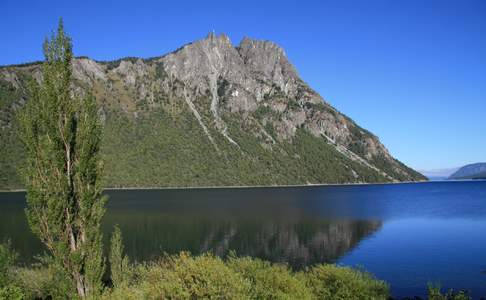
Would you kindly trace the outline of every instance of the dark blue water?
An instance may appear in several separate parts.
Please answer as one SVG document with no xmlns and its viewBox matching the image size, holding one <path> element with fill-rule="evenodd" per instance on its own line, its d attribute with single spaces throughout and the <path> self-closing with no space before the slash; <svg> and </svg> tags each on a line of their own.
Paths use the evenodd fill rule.
<svg viewBox="0 0 486 300">
<path fill-rule="evenodd" d="M 109 191 L 110 199 L 103 229 L 108 238 L 114 224 L 119 224 L 123 232 L 128 254 L 135 260 L 149 260 L 163 252 L 175 253 L 181 250 L 188 250 L 195 254 L 209 251 L 223 256 L 233 249 L 240 255 L 250 255 L 288 264 L 297 270 L 313 264 L 326 262 L 362 267 L 390 284 L 394 297 L 425 296 L 427 282 L 439 283 L 445 288 L 468 289 L 475 298 L 486 295 L 486 181 L 465 181 L 461 182 L 436 182 L 412 184 L 283 188 L 161 190 Z M 29 231 L 23 212 L 25 204 L 23 193 L 0 193 L 0 239 L 10 236 L 24 263 L 31 262 L 33 256 L 41 251 L 42 247 Z"/>
</svg>

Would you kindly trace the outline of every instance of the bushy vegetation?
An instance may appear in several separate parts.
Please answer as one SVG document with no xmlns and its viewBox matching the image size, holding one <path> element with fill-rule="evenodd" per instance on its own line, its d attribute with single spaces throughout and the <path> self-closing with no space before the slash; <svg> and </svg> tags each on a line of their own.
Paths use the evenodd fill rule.
<svg viewBox="0 0 486 300">
<path fill-rule="evenodd" d="M 105 284 L 102 292 L 92 299 L 273 299 L 386 299 L 389 294 L 388 286 L 383 282 L 362 271 L 330 265 L 318 265 L 312 268 L 298 272 L 292 271 L 287 265 L 275 264 L 255 258 L 236 256 L 232 253 L 224 259 L 210 254 L 193 256 L 186 252 L 182 252 L 176 255 L 165 255 L 145 263 L 131 263 L 123 252 L 123 243 L 120 230 L 116 227 L 112 237 L 111 252 L 109 257 L 111 270 L 105 277 Z M 20 267 L 14 265 L 16 255 L 8 244 L 0 244 L 0 251 L 0 299 L 70 299 L 73 295 L 69 279 L 63 276 L 47 256 L 41 258 L 39 263 L 28 267 Z"/>
<path fill-rule="evenodd" d="M 293 273 L 286 265 L 272 264 L 268 262 L 248 257 L 238 258 L 232 255 L 227 262 L 228 266 L 235 272 L 239 274 L 246 280 L 251 283 L 250 294 L 252 299 L 311 299 L 315 298 L 310 289 L 306 286 L 306 282 L 302 280 L 300 274 Z"/>
<path fill-rule="evenodd" d="M 317 265 L 302 275 L 307 285 L 318 299 L 340 299 L 344 300 L 349 299 L 386 299 L 388 292 L 388 287 L 386 283 L 375 279 L 371 274 L 346 267 L 338 267 L 334 265 Z"/>
<path fill-rule="evenodd" d="M 431 300 L 470 300 L 471 298 L 466 291 L 457 291 L 457 292 L 452 289 L 451 289 L 444 293 L 442 293 L 440 285 L 436 284 L 435 285 L 429 283 L 428 288 L 428 298 Z"/>
<path fill-rule="evenodd" d="M 293 271 L 285 265 L 272 263 L 255 258 L 245 257 L 236 257 L 233 253 L 224 259 L 210 254 L 192 256 L 185 251 L 177 255 L 164 255 L 148 263 L 131 263 L 126 259 L 123 265 L 124 279 L 115 279 L 112 262 L 111 276 L 106 275 L 104 291 L 96 299 L 116 300 L 121 299 L 270 299 L 331 299 L 335 300 L 360 299 L 390 299 L 389 288 L 385 282 L 377 279 L 367 272 L 351 268 L 325 264 L 317 265 L 299 272 Z M 8 243 L 0 244 L 0 299 L 26 300 L 31 299 L 68 299 L 67 291 L 69 284 L 44 258 L 37 264 L 30 267 L 19 267 L 14 265 L 16 255 Z M 428 300 L 467 300 L 471 299 L 467 292 L 450 290 L 442 293 L 440 286 L 428 284 Z M 121 243 L 121 234 L 117 230 L 112 241 L 112 247 L 118 248 Z M 121 247 L 120 257 L 125 257 Z M 114 259 L 112 254 L 110 260 Z"/>
<path fill-rule="evenodd" d="M 132 275 L 128 257 L 124 253 L 124 249 L 122 237 L 120 228 L 116 224 L 114 232 L 111 239 L 111 245 L 109 261 L 110 263 L 111 277 L 112 285 L 116 288 L 118 288 L 128 284 Z"/>
<path fill-rule="evenodd" d="M 165 298 L 174 299 L 243 299 L 248 297 L 251 288 L 250 283 L 237 273 L 227 266 L 223 260 L 208 254 L 196 257 L 192 257 L 185 252 L 175 256 L 168 256 L 158 261 L 145 266 L 140 273 L 142 276 L 132 288 L 139 290 L 143 290 L 146 298 L 155 299 Z"/>
<path fill-rule="evenodd" d="M 14 264 L 17 255 L 12 249 L 10 243 L 10 241 L 7 241 L 7 242 L 0 244 L 0 286 L 5 286 L 9 281 L 9 271 L 10 267 Z"/>
<path fill-rule="evenodd" d="M 14 265 L 17 255 L 12 249 L 9 240 L 7 242 L 0 244 L 0 299 L 6 299 L 19 300 L 24 298 L 24 294 L 21 288 L 15 285 L 14 275 L 12 273 L 12 269 Z"/>
<path fill-rule="evenodd" d="M 230 256 L 224 259 L 208 254 L 193 256 L 183 252 L 177 255 L 164 256 L 150 263 L 136 264 L 129 264 L 128 276 L 122 284 L 106 286 L 100 298 L 105 299 L 386 299 L 388 295 L 388 288 L 386 284 L 361 271 L 329 265 L 319 265 L 306 271 L 294 272 L 285 265 L 273 264 L 255 258 Z M 56 270 L 46 266 L 37 266 L 29 268 L 10 267 L 8 284 L 0 285 L 0 299 L 66 299 L 67 297 L 63 288 L 63 280 L 56 275 Z"/>
</svg>

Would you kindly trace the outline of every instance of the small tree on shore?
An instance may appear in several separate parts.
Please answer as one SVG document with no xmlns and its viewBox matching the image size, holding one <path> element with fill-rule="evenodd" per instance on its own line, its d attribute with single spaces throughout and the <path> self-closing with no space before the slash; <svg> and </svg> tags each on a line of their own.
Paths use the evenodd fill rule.
<svg viewBox="0 0 486 300">
<path fill-rule="evenodd" d="M 109 257 L 111 269 L 111 277 L 112 283 L 114 288 L 118 288 L 124 285 L 128 285 L 131 276 L 131 272 L 130 265 L 128 257 L 123 253 L 124 249 L 122 235 L 121 231 L 118 225 L 116 225 L 111 240 L 110 257 Z"/>
<path fill-rule="evenodd" d="M 19 118 L 21 126 L 21 137 L 27 152 L 27 159 L 20 171 L 27 190 L 27 205 L 26 213 L 31 229 L 45 245 L 52 256 L 52 260 L 70 281 L 73 288 L 80 297 L 98 294 L 102 288 L 101 279 L 105 269 L 100 228 L 106 198 L 101 195 L 99 149 L 102 130 L 97 114 L 95 99 L 88 93 L 82 96 L 74 95 L 72 87 L 72 41 L 64 32 L 62 20 L 60 20 L 57 32 L 43 44 L 45 59 L 42 71 L 42 83 L 32 82 L 30 90 L 30 97 Z"/>
</svg>

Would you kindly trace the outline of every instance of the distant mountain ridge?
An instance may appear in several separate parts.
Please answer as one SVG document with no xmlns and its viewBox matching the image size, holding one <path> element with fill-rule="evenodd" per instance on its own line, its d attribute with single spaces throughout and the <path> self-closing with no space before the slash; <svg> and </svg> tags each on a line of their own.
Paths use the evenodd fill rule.
<svg viewBox="0 0 486 300">
<path fill-rule="evenodd" d="M 244 38 L 236 48 L 225 34 L 217 36 L 211 33 L 204 39 L 190 43 L 164 56 L 147 59 L 127 58 L 102 63 L 82 56 L 73 61 L 74 93 L 83 93 L 84 88 L 91 90 L 96 98 L 100 108 L 99 114 L 105 125 L 102 153 L 105 163 L 106 185 L 114 187 L 141 186 L 272 185 L 359 182 L 382 182 L 427 180 L 424 176 L 394 159 L 375 135 L 359 126 L 352 120 L 335 109 L 301 79 L 282 48 L 272 42 Z M 0 188 L 12 188 L 22 186 L 15 171 L 23 159 L 23 151 L 18 138 L 14 114 L 27 100 L 27 83 L 30 77 L 40 82 L 42 78 L 40 63 L 0 67 Z"/>
<path fill-rule="evenodd" d="M 459 169 L 458 167 L 454 168 L 450 168 L 436 169 L 423 170 L 419 170 L 419 172 L 425 176 L 430 180 L 446 180 L 448 177 Z"/>
<path fill-rule="evenodd" d="M 469 164 L 460 168 L 449 177 L 448 179 L 486 179 L 486 162 L 482 162 L 484 163 L 479 163 Z"/>
</svg>

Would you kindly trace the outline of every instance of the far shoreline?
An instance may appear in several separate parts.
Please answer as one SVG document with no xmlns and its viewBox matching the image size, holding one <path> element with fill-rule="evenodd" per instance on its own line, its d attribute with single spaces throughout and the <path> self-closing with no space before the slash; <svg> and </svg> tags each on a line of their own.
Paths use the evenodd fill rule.
<svg viewBox="0 0 486 300">
<path fill-rule="evenodd" d="M 108 187 L 103 189 L 103 191 L 144 190 L 193 190 L 202 189 L 200 190 L 209 189 L 239 189 L 262 188 L 288 188 L 311 187 L 332 187 L 361 186 L 384 185 L 418 184 L 431 183 L 441 183 L 464 182 L 469 182 L 486 181 L 486 179 L 464 179 L 460 180 L 439 180 L 417 181 L 390 182 L 362 183 L 331 183 L 309 184 L 283 185 L 258 185 L 250 186 L 252 185 L 230 186 L 186 186 L 164 187 Z M 0 193 L 5 193 L 26 192 L 26 189 L 13 189 L 9 190 L 0 190 Z"/>
</svg>

